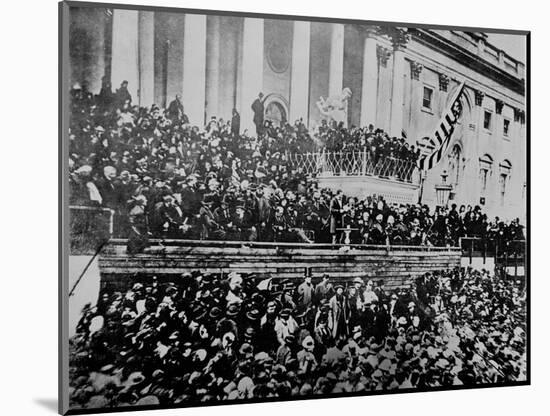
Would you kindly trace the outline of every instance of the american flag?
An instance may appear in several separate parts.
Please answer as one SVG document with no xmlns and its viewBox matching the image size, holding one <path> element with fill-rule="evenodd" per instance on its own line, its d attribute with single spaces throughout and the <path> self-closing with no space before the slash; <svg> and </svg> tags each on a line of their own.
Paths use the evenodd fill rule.
<svg viewBox="0 0 550 416">
<path fill-rule="evenodd" d="M 420 170 L 430 170 L 439 162 L 446 151 L 451 140 L 455 125 L 459 119 L 462 113 L 462 104 L 461 99 L 465 84 L 463 81 L 454 93 L 448 107 L 441 118 L 434 133 L 431 141 L 435 144 L 435 148 L 431 154 L 426 155 L 419 159 L 418 166 Z"/>
</svg>

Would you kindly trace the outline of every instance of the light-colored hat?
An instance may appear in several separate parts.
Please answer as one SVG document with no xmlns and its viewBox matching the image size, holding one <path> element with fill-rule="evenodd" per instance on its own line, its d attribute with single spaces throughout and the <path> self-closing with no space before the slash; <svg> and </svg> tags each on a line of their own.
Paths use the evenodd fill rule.
<svg viewBox="0 0 550 416">
<path fill-rule="evenodd" d="M 74 172 L 78 175 L 87 176 L 89 176 L 90 175 L 92 171 L 92 167 L 88 165 L 83 165 Z"/>
</svg>

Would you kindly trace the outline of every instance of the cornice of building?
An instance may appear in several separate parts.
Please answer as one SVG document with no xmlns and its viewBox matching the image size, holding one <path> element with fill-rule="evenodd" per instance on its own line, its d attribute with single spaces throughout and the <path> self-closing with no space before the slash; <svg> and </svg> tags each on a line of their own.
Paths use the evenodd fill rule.
<svg viewBox="0 0 550 416">
<path fill-rule="evenodd" d="M 436 32 L 429 29 L 415 29 L 408 30 L 413 40 L 435 49 L 463 65 L 465 65 L 481 73 L 513 91 L 524 96 L 525 96 L 525 82 L 524 78 L 517 76 L 507 71 L 501 67 L 490 62 L 478 54 L 475 54 Z"/>
</svg>

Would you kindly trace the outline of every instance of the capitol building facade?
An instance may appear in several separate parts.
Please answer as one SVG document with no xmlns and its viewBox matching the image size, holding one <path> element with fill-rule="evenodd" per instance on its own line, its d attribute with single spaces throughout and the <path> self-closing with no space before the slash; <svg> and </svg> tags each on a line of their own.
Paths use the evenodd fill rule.
<svg viewBox="0 0 550 416">
<path fill-rule="evenodd" d="M 347 127 L 371 124 L 429 153 L 437 146 L 433 134 L 454 93 L 464 83 L 460 98 L 463 111 L 441 160 L 431 169 L 418 175 L 418 181 L 412 185 L 388 181 L 387 189 L 407 202 L 436 204 L 436 187 L 444 174 L 452 189 L 449 203 L 482 207 L 492 220 L 496 215 L 502 219 L 525 218 L 526 206 L 526 69 L 524 64 L 491 44 L 486 33 L 424 28 L 387 28 L 365 24 L 293 20 L 281 18 L 265 18 L 73 7 L 70 16 L 70 37 L 76 41 L 70 47 L 71 83 L 86 83 L 90 92 L 98 93 L 104 76 L 110 79 L 114 90 L 126 79 L 134 104 L 167 106 L 179 93 L 191 124 L 202 126 L 213 117 L 230 120 L 234 107 L 241 114 L 241 131 L 255 132 L 251 104 L 261 91 L 265 96 L 265 117 L 276 125 L 301 119 L 309 129 L 315 129 L 323 118 L 317 104 L 321 97 L 339 96 L 346 87 L 352 92 L 347 105 Z M 369 185 L 369 178 L 354 177 L 353 181 Z"/>
</svg>

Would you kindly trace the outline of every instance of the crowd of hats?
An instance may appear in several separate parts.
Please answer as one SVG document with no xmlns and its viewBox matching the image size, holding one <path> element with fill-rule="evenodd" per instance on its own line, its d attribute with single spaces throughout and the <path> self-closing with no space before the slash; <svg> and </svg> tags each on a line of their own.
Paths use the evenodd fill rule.
<svg viewBox="0 0 550 416">
<path fill-rule="evenodd" d="M 189 274 L 184 275 L 173 284 L 154 277 L 127 290 L 102 293 L 96 306 L 86 305 L 70 345 L 70 400 L 72 409 L 140 405 L 169 405 L 231 400 L 283 398 L 402 389 L 425 389 L 449 386 L 470 386 L 526 380 L 526 288 L 521 281 L 497 279 L 486 272 L 456 269 L 425 274 L 408 288 L 386 291 L 382 284 L 357 278 L 348 284 L 339 284 L 325 275 L 320 281 L 307 276 L 301 281 L 256 280 L 253 276 Z"/>
<path fill-rule="evenodd" d="M 380 148 L 376 155 L 394 156 L 401 152 L 385 134 L 371 126 L 363 129 L 336 127 L 323 124 L 312 136 L 300 121 L 280 127 L 267 126 L 262 137 L 253 137 L 247 134 L 235 134 L 230 121 L 213 118 L 203 130 L 189 125 L 155 105 L 145 108 L 130 105 L 129 93 L 122 94 L 123 99 L 119 105 L 110 104 L 80 88 L 72 91 L 70 134 L 70 204 L 75 205 L 99 205 L 115 210 L 115 235 L 127 238 L 130 213 L 135 206 L 143 206 L 142 212 L 148 216 L 149 231 L 156 237 L 226 239 L 244 239 L 232 232 L 218 232 L 223 226 L 215 221 L 214 211 L 224 205 L 228 206 L 231 217 L 239 206 L 246 210 L 245 238 L 271 242 L 278 237 L 272 228 L 276 212 L 284 216 L 284 229 L 300 229 L 310 233 L 279 233 L 279 241 L 303 241 L 332 242 L 331 235 L 339 226 L 353 228 L 350 238 L 352 243 L 457 245 L 459 236 L 501 236 L 503 241 L 524 238 L 519 220 L 506 224 L 497 219 L 490 223 L 479 207 L 462 207 L 430 212 L 427 206 L 388 204 L 381 197 L 371 196 L 364 199 L 344 198 L 343 213 L 331 231 L 329 206 L 335 192 L 318 188 L 315 182 L 290 162 L 289 155 L 312 150 L 322 142 L 329 146 Z M 155 228 L 154 224 L 167 224 L 155 219 L 156 207 L 164 201 L 175 209 L 161 212 L 175 226 Z M 258 199 L 264 195 L 269 205 L 260 211 Z M 204 230 L 204 222 L 217 229 Z M 205 214 L 211 214 L 213 221 L 205 218 Z M 341 234 L 337 241 L 344 242 Z"/>
</svg>

